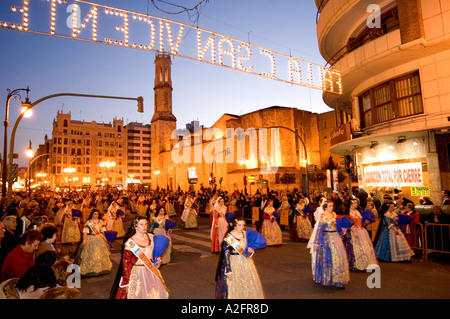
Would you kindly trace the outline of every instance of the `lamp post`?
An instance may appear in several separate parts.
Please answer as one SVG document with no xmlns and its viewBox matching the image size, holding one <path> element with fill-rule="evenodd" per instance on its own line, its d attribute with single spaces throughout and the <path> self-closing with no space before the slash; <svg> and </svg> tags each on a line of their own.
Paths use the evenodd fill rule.
<svg viewBox="0 0 450 319">
<path fill-rule="evenodd" d="M 34 155 L 34 150 L 33 152 L 32 146 L 31 139 L 29 142 L 29 146 L 26 150 L 26 154 L 29 159 L 29 163 L 27 173 L 27 180 L 28 192 L 29 196 L 31 193 L 31 189 L 30 185 L 31 181 L 30 174 L 31 173 L 30 171 L 32 159 Z"/>
<path fill-rule="evenodd" d="M 160 173 L 160 172 L 161 171 L 157 170 L 153 173 L 156 175 L 157 185 L 157 189 L 159 189 L 158 178 L 158 177 Z"/>
<path fill-rule="evenodd" d="M 68 167 L 63 169 L 63 172 L 69 175 L 68 182 L 69 180 L 69 195 L 71 192 L 71 174 L 75 172 L 76 172 L 76 168 L 72 167 Z"/>
<path fill-rule="evenodd" d="M 38 104 L 46 100 L 57 97 L 63 96 L 84 97 L 101 98 L 112 99 L 131 100 L 135 100 L 139 103 L 137 104 L 138 108 L 138 112 L 143 112 L 143 97 L 141 96 L 137 98 L 123 97 L 114 96 L 92 95 L 88 94 L 66 93 L 59 93 L 57 94 L 49 95 L 42 98 L 30 104 L 21 104 L 29 110 Z M 9 167 L 12 168 L 14 161 L 13 157 L 14 151 L 14 147 L 15 133 L 17 129 L 18 123 L 19 125 L 21 119 L 25 116 L 25 111 L 19 115 L 16 121 L 12 131 L 10 140 L 9 161 Z M 12 188 L 11 183 L 8 183 L 7 205 L 11 204 Z"/>
<path fill-rule="evenodd" d="M 244 192 L 246 196 L 247 194 L 247 187 L 246 189 L 247 184 L 246 169 L 246 167 L 250 161 L 248 160 L 242 160 L 238 163 L 243 166 L 244 176 Z"/>
<path fill-rule="evenodd" d="M 103 167 L 107 169 L 107 179 L 106 190 L 108 193 L 109 189 L 109 172 L 111 167 L 115 167 L 116 165 L 117 164 L 113 161 L 107 160 L 102 162 L 98 165 L 103 168 Z"/>
<path fill-rule="evenodd" d="M 8 89 L 8 93 L 6 101 L 5 115 L 4 128 L 4 141 L 3 152 L 2 175 L 2 199 L 6 199 L 7 192 L 6 183 L 10 184 L 10 181 L 7 174 L 8 170 L 7 162 L 7 144 L 8 140 L 7 138 L 8 134 L 9 116 L 9 110 L 10 100 L 13 98 L 17 100 L 21 99 L 19 92 L 22 91 L 26 91 L 27 95 L 26 100 L 21 104 L 23 105 L 28 103 L 28 96 L 29 88 L 26 89 L 22 88 L 11 91 Z"/>
</svg>

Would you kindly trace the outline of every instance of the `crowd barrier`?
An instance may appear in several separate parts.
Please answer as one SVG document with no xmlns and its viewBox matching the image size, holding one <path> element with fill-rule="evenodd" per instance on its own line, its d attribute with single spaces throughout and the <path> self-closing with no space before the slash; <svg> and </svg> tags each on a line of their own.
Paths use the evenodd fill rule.
<svg viewBox="0 0 450 319">
<path fill-rule="evenodd" d="M 427 260 L 427 256 L 428 252 L 434 252 L 450 254 L 450 224 L 446 224 L 428 223 L 425 227 L 424 235 L 425 243 L 424 260 Z"/>
</svg>

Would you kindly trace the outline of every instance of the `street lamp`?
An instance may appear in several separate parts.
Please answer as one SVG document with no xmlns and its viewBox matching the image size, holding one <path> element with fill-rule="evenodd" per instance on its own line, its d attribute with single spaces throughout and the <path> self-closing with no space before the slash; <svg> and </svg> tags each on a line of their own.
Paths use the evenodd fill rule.
<svg viewBox="0 0 450 319">
<path fill-rule="evenodd" d="M 245 195 L 247 195 L 247 187 L 246 189 L 247 183 L 246 170 L 246 166 L 251 162 L 248 160 L 240 160 L 239 163 L 242 167 L 243 165 L 244 177 L 244 185 Z"/>
<path fill-rule="evenodd" d="M 108 193 L 109 187 L 109 172 L 111 167 L 115 167 L 116 165 L 117 164 L 113 161 L 105 160 L 107 161 L 104 161 L 99 164 L 101 166 L 99 167 L 106 168 L 107 170 L 107 179 L 106 190 Z"/>
<path fill-rule="evenodd" d="M 7 163 L 7 144 L 8 140 L 7 138 L 8 134 L 9 116 L 9 108 L 10 100 L 13 98 L 17 100 L 21 99 L 19 92 L 22 91 L 27 91 L 27 96 L 25 102 L 21 103 L 23 107 L 29 104 L 28 96 L 29 88 L 26 89 L 22 88 L 11 91 L 8 89 L 8 93 L 6 101 L 5 117 L 4 126 L 4 148 L 3 152 L 2 175 L 2 199 L 5 200 L 7 192 L 6 183 L 11 184 L 11 181 L 7 174 L 8 170 Z M 9 201 L 8 204 L 9 206 Z"/>
<path fill-rule="evenodd" d="M 51 98 L 63 96 L 86 97 L 99 98 L 114 99 L 129 100 L 133 100 L 137 101 L 138 112 L 143 112 L 143 97 L 134 98 L 126 97 L 111 96 L 93 95 L 86 94 L 66 93 L 55 94 L 46 96 L 40 99 L 33 103 L 29 103 L 28 98 L 25 104 L 28 110 L 30 110 L 35 106 L 40 103 Z M 17 119 L 13 128 L 10 139 L 9 162 L 9 167 L 12 168 L 14 163 L 13 155 L 14 153 L 14 146 L 15 134 L 18 125 L 20 121 L 25 115 L 25 113 L 21 113 Z M 8 183 L 7 205 L 11 204 L 12 190 L 12 183 Z M 9 108 L 9 103 L 10 95 L 13 96 L 17 96 L 17 92 L 14 94 L 8 95 L 7 106 Z M 5 134 L 6 132 L 6 126 L 7 124 L 5 120 Z M 30 91 L 27 87 L 26 92 Z M 24 90 L 23 88 L 18 90 Z M 6 142 L 4 146 L 6 148 Z"/>
<path fill-rule="evenodd" d="M 63 172 L 69 175 L 69 195 L 71 191 L 71 177 L 70 175 L 75 172 L 76 172 L 76 168 L 72 167 L 68 167 L 63 169 Z"/>
<path fill-rule="evenodd" d="M 30 186 L 31 181 L 30 174 L 30 170 L 32 158 L 34 157 L 34 152 L 32 148 L 32 144 L 30 139 L 29 143 L 29 147 L 26 150 L 26 155 L 29 159 L 29 163 L 27 172 L 27 176 L 28 184 L 27 182 L 28 188 L 28 193 L 30 196 L 31 191 Z"/>
<path fill-rule="evenodd" d="M 157 190 L 159 188 L 158 181 L 158 177 L 160 173 L 160 172 L 161 171 L 157 170 L 153 173 L 156 175 L 157 185 Z"/>
</svg>

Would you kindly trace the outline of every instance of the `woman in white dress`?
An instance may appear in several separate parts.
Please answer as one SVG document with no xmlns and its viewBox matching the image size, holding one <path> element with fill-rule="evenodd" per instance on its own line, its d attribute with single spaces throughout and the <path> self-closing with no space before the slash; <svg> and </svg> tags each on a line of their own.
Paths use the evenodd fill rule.
<svg viewBox="0 0 450 319">
<path fill-rule="evenodd" d="M 263 221 L 261 229 L 261 233 L 264 237 L 266 241 L 267 246 L 282 246 L 282 234 L 280 226 L 278 225 L 277 218 L 273 215 L 276 211 L 273 205 L 273 201 L 271 198 L 268 202 L 268 204 L 264 210 L 263 215 Z"/>
<path fill-rule="evenodd" d="M 122 250 L 122 256 L 115 282 L 111 290 L 110 299 L 169 299 L 169 290 L 166 285 L 159 270 L 161 263 L 160 257 L 154 259 L 155 245 L 155 235 L 148 233 L 148 222 L 145 216 L 136 216 L 131 225 L 130 230 L 127 234 L 125 240 Z"/>
</svg>

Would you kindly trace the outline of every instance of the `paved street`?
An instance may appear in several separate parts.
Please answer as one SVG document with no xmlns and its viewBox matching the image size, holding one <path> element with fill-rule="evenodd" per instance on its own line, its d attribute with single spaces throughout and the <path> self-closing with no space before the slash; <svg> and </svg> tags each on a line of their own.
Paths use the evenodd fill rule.
<svg viewBox="0 0 450 319">
<path fill-rule="evenodd" d="M 305 243 L 297 243 L 290 240 L 287 231 L 283 231 L 283 245 L 279 247 L 268 247 L 255 253 L 254 259 L 268 299 L 424 299 L 445 299 L 450 298 L 450 258 L 444 255 L 429 255 L 429 260 L 425 262 L 416 257 L 409 263 L 380 263 L 381 275 L 381 288 L 368 288 L 367 279 L 373 273 L 359 272 L 351 272 L 351 279 L 349 285 L 343 290 L 320 286 L 312 281 L 310 255 Z M 195 230 L 184 230 L 176 228 L 172 232 L 174 261 L 167 265 L 163 265 L 160 270 L 170 290 L 170 299 L 214 299 L 214 278 L 219 255 L 210 252 L 208 217 L 198 217 L 199 228 Z M 116 240 L 113 245 L 112 252 L 112 259 L 114 267 L 110 274 L 93 278 L 82 279 L 81 284 L 82 299 L 107 299 L 116 271 L 119 261 L 121 240 Z M 128 215 L 126 226 L 133 217 Z M 68 246 L 61 246 L 65 249 L 74 249 Z"/>
</svg>

